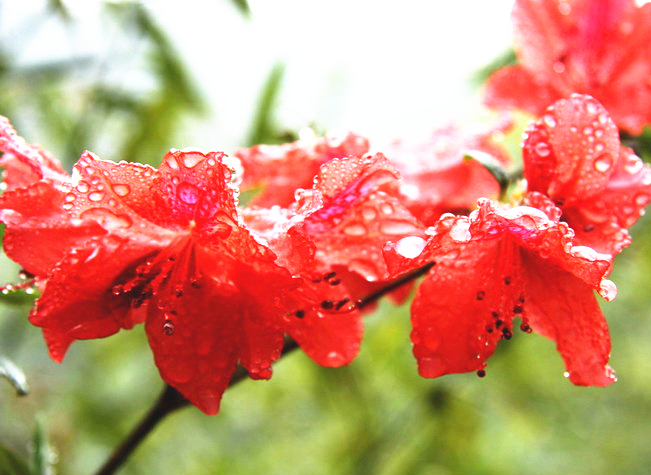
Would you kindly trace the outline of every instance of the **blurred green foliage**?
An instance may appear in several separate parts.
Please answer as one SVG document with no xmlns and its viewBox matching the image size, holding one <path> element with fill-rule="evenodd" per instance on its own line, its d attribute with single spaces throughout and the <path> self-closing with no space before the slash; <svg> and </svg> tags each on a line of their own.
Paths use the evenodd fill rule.
<svg viewBox="0 0 651 475">
<path fill-rule="evenodd" d="M 384 303 L 366 319 L 366 334 L 360 356 L 348 367 L 337 369 L 320 368 L 298 351 L 274 365 L 275 377 L 269 382 L 244 381 L 226 393 L 220 416 L 207 417 L 191 406 L 171 416 L 140 446 L 121 473 L 134 475 L 147 473 L 218 474 L 246 474 L 511 475 L 576 475 L 647 474 L 650 468 L 651 416 L 651 221 L 645 217 L 633 229 L 634 245 L 618 257 L 612 279 L 620 285 L 620 297 L 604 307 L 614 342 L 612 363 L 622 380 L 607 388 L 576 388 L 563 378 L 564 369 L 552 343 L 536 335 L 520 333 L 511 342 L 502 342 L 489 364 L 486 379 L 468 373 L 429 380 L 418 377 L 410 348 L 408 305 L 397 307 Z M 75 342 L 62 366 L 51 362 L 39 331 L 25 319 L 34 297 L 0 301 L 0 353 L 21 367 L 30 379 L 31 395 L 18 398 L 10 385 L 0 384 L 0 474 L 46 474 L 56 457 L 58 472 L 71 475 L 92 473 L 139 420 L 162 388 L 142 327 L 101 340 Z M 72 160 L 110 133 L 117 159 L 158 160 L 174 140 L 184 116 L 205 112 L 201 96 L 168 37 L 140 3 L 118 3 L 106 8 L 106 15 L 124 27 L 124 34 L 146 45 L 144 65 L 155 86 L 146 95 L 104 82 L 104 75 L 89 77 L 89 71 L 99 58 L 75 58 L 54 63 L 18 65 L 11 51 L 0 49 L 0 112 L 10 116 L 17 126 L 34 122 L 56 149 L 66 151 L 58 156 Z M 270 141 L 282 138 L 272 113 L 285 70 L 277 65 L 267 79 L 249 141 Z M 72 22 L 63 2 L 52 0 L 49 6 L 62 22 Z M 250 12 L 245 1 L 232 0 L 243 12 Z M 107 67 L 120 67 L 110 60 L 99 59 Z M 17 272 L 3 260 L 3 272 Z"/>
</svg>

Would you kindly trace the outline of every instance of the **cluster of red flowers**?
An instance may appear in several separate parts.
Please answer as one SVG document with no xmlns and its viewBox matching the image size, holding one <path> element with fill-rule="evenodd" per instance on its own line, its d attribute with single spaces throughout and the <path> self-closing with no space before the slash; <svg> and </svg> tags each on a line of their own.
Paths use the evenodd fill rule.
<svg viewBox="0 0 651 475">
<path fill-rule="evenodd" d="M 85 151 L 69 176 L 54 157 L 20 138 L 5 118 L 0 124 L 0 166 L 4 166 L 4 191 L 0 198 L 0 219 L 5 225 L 4 248 L 7 255 L 23 267 L 27 281 L 19 286 L 36 286 L 41 292 L 28 318 L 42 329 L 53 360 L 61 361 L 73 340 L 105 337 L 143 322 L 160 376 L 201 410 L 214 415 L 238 363 L 255 379 L 270 379 L 272 362 L 280 357 L 286 334 L 319 365 L 338 367 L 354 360 L 362 339 L 361 298 L 421 266 L 433 266 L 418 288 L 412 306 L 412 340 L 420 374 L 427 377 L 475 370 L 481 375 L 499 340 L 512 338 L 515 316 L 524 332 L 535 331 L 555 341 L 573 384 L 606 386 L 616 379 L 608 364 L 611 343 L 594 291 L 610 302 L 618 290 L 608 279 L 614 257 L 631 242 L 628 231 L 651 199 L 651 168 L 620 143 L 618 127 L 634 133 L 651 120 L 651 90 L 647 78 L 651 26 L 648 7 L 637 8 L 632 0 L 604 1 L 517 0 L 514 12 L 520 65 L 499 71 L 490 79 L 486 91 L 489 104 L 521 107 L 538 115 L 521 142 L 524 178 L 497 202 L 501 186 L 479 161 L 465 159 L 469 149 L 488 156 L 504 168 L 514 167 L 499 141 L 507 126 L 471 135 L 451 128 L 437 132 L 427 143 L 412 145 L 397 143 L 383 153 L 371 152 L 369 141 L 354 134 L 239 150 L 230 157 L 221 152 L 169 151 L 158 169 L 135 163 L 112 163 Z M 238 189 L 263 188 L 248 207 L 238 207 Z"/>
</svg>

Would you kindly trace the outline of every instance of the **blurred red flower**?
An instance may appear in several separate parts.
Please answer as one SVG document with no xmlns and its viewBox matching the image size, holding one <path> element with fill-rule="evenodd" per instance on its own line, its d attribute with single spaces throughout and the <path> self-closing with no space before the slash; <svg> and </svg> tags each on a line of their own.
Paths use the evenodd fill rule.
<svg viewBox="0 0 651 475">
<path fill-rule="evenodd" d="M 491 107 L 516 107 L 540 116 L 552 102 L 575 93 L 589 94 L 601 102 L 609 112 L 618 127 L 633 134 L 640 134 L 645 124 L 651 124 L 651 3 L 638 7 L 634 0 L 517 0 L 512 12 L 515 47 L 520 64 L 499 69 L 488 80 L 485 90 L 485 102 Z"/>
</svg>

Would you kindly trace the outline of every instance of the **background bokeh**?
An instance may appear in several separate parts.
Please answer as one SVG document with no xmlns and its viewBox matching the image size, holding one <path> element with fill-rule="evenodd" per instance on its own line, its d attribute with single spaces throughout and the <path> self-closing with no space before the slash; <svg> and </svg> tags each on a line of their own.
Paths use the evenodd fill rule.
<svg viewBox="0 0 651 475">
<path fill-rule="evenodd" d="M 237 0 L 133 2 L 0 0 L 0 114 L 9 116 L 21 135 L 48 148 L 69 167 L 86 148 L 105 158 L 135 160 L 157 165 L 167 148 L 191 146 L 228 151 L 256 140 L 276 141 L 295 136 L 302 128 L 351 130 L 369 137 L 377 150 L 392 139 L 425 137 L 436 127 L 450 122 L 468 124 L 492 118 L 479 104 L 480 69 L 509 51 L 511 0 L 484 0 L 379 2 L 368 0 L 252 0 L 247 4 Z M 575 388 L 564 378 L 562 361 L 549 340 L 519 332 L 512 341 L 501 343 L 482 380 L 472 373 L 429 380 L 419 378 L 411 352 L 408 308 L 384 303 L 368 318 L 361 354 L 348 368 L 321 369 L 300 352 L 281 359 L 270 382 L 245 381 L 226 392 L 219 416 L 209 417 L 190 407 L 167 418 L 136 452 L 121 473 L 228 474 L 560 474 L 647 474 L 651 461 L 651 223 L 645 217 L 632 230 L 634 244 L 617 258 L 612 278 L 619 285 L 619 298 L 603 307 L 610 325 L 613 342 L 612 364 L 621 380 L 608 388 Z M 50 361 L 39 330 L 27 323 L 30 298 L 10 296 L 0 300 L 0 354 L 24 369 L 31 387 L 30 395 L 18 398 L 10 385 L 0 379 L 0 474 L 11 473 L 10 460 L 42 460 L 32 454 L 45 446 L 33 437 L 38 428 L 46 432 L 55 472 L 76 475 L 93 473 L 148 408 L 163 388 L 141 327 L 103 340 L 76 342 L 61 366 Z M 0 278 L 7 282 L 17 280 L 17 267 L 3 257 Z"/>
</svg>

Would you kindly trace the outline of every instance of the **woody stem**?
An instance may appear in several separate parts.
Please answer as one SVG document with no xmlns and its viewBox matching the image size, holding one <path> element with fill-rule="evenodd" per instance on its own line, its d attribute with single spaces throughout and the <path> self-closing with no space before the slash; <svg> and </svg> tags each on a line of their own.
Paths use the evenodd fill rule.
<svg viewBox="0 0 651 475">
<path fill-rule="evenodd" d="M 112 475 L 123 465 L 131 454 L 166 416 L 190 404 L 177 390 L 167 384 L 156 401 L 149 411 L 133 430 L 115 450 L 101 468 L 94 475 Z M 404 275 L 355 303 L 356 307 L 361 309 L 375 302 L 385 295 L 410 282 L 424 275 L 433 267 L 435 263 L 431 262 Z M 239 366 L 232 376 L 229 387 L 233 386 L 245 378 L 247 373 L 243 367 Z M 283 356 L 297 349 L 298 345 L 292 339 L 287 339 L 282 351 Z"/>
</svg>

